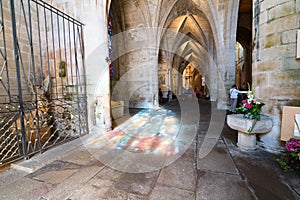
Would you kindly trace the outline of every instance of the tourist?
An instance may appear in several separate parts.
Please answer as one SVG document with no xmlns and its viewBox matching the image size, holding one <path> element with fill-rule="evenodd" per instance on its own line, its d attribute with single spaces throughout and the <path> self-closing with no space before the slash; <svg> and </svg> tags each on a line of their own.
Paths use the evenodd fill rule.
<svg viewBox="0 0 300 200">
<path fill-rule="evenodd" d="M 247 91 L 240 91 L 238 90 L 236 85 L 233 85 L 229 92 L 231 104 L 231 112 L 235 112 L 236 106 L 237 106 L 238 96 L 239 93 L 247 93 Z"/>
<path fill-rule="evenodd" d="M 162 99 L 163 99 L 162 103 L 167 103 L 168 101 L 168 92 L 164 90 L 162 93 Z"/>
<path fill-rule="evenodd" d="M 159 104 L 162 104 L 163 102 L 163 95 L 162 90 L 163 89 L 159 88 Z"/>
<path fill-rule="evenodd" d="M 199 99 L 200 97 L 200 89 L 197 87 L 196 86 L 195 93 L 197 98 Z"/>
</svg>

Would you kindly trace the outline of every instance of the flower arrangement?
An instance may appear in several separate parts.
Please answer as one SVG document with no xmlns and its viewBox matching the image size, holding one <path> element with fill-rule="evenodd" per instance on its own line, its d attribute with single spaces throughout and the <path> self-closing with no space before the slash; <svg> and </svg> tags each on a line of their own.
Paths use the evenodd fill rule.
<svg viewBox="0 0 300 200">
<path fill-rule="evenodd" d="M 248 85 L 247 99 L 246 99 L 242 101 L 242 105 L 240 107 L 236 108 L 236 113 L 244 114 L 244 118 L 258 120 L 260 120 L 261 110 L 263 105 L 265 105 L 265 104 L 259 101 L 258 101 L 254 98 L 254 94 L 255 90 L 252 91 L 251 92 L 249 82 Z"/>
<path fill-rule="evenodd" d="M 285 172 L 286 171 L 290 171 L 297 170 L 297 172 L 300 168 L 300 140 L 298 139 L 292 138 L 286 142 L 285 149 L 286 152 L 285 153 L 282 157 L 277 159 L 277 160 Z"/>
<path fill-rule="evenodd" d="M 296 138 L 291 138 L 286 144 L 285 148 L 288 153 L 291 157 L 296 158 L 298 160 L 300 160 L 300 140 L 294 139 Z"/>
</svg>

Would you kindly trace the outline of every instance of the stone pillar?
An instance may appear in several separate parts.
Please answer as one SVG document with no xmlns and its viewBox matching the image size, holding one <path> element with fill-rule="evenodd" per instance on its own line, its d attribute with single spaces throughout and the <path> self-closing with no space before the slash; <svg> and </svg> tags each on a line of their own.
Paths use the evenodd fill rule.
<svg viewBox="0 0 300 200">
<path fill-rule="evenodd" d="M 76 12 L 75 13 L 75 18 L 76 18 L 85 24 L 84 29 L 85 55 L 86 72 L 87 78 L 87 92 L 89 127 L 91 132 L 96 129 L 95 125 L 93 124 L 95 115 L 95 103 L 101 104 L 103 124 L 100 125 L 107 129 L 111 129 L 110 102 L 110 95 L 109 76 L 108 63 L 106 62 L 106 58 L 108 55 L 106 16 L 106 5 L 105 1 L 87 0 L 83 0 L 81 1 L 77 1 L 74 3 Z"/>
<path fill-rule="evenodd" d="M 125 108 L 150 108 L 155 106 L 158 93 L 158 48 L 156 44 L 156 30 L 148 26 L 148 22 L 142 14 L 143 10 L 143 4 L 135 1 L 123 1 L 118 5 L 114 5 L 116 9 L 122 8 L 124 11 L 123 16 L 118 16 L 124 25 L 122 32 L 116 36 L 115 40 L 121 40 L 125 49 L 121 52 L 126 61 L 122 67 L 125 69 L 125 72 L 118 82 L 114 88 L 114 93 L 119 93 L 119 97 L 125 102 Z"/>
</svg>

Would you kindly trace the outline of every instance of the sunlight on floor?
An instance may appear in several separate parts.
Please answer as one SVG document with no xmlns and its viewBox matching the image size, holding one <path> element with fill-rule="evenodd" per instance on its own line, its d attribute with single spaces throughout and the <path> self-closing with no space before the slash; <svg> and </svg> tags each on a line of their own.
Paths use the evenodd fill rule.
<svg viewBox="0 0 300 200">
<path fill-rule="evenodd" d="M 179 132 L 181 124 L 180 119 L 176 113 L 170 110 L 164 109 L 143 109 L 126 121 L 111 131 L 103 133 L 102 135 L 98 135 L 99 137 L 93 139 L 89 144 L 93 144 L 94 148 L 104 148 L 124 150 L 132 152 L 137 152 L 147 154 L 153 153 L 159 155 L 173 155 L 178 153 L 178 147 L 176 147 L 176 138 Z"/>
</svg>

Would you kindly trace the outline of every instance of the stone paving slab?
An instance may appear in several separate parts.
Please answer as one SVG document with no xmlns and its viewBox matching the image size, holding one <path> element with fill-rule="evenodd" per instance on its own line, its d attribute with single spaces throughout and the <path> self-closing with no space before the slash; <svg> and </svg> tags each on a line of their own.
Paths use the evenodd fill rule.
<svg viewBox="0 0 300 200">
<path fill-rule="evenodd" d="M 90 165 L 82 167 L 76 174 L 74 174 L 68 178 L 63 181 L 50 191 L 44 195 L 44 197 L 51 200 L 54 199 L 66 199 L 74 193 L 74 191 L 78 190 L 79 189 L 93 177 L 102 170 L 104 166 L 103 165 L 99 163 L 95 163 L 94 165 Z"/>
<path fill-rule="evenodd" d="M 180 157 L 180 158 L 170 165 L 166 167 L 161 170 L 160 175 L 157 181 L 159 184 L 176 188 L 193 191 L 195 187 L 196 182 L 196 178 L 195 174 L 196 174 L 194 162 L 194 155 L 188 154 L 184 154 L 184 155 Z"/>
<path fill-rule="evenodd" d="M 52 184 L 39 181 L 28 178 L 22 178 L 15 181 L 15 182 L 5 186 L 0 189 L 0 199 L 7 200 L 33 200 L 38 199 L 53 188 L 54 187 Z"/>
<path fill-rule="evenodd" d="M 219 172 L 234 174 L 238 175 L 239 174 L 237 169 L 229 153 L 226 148 L 224 143 L 222 140 L 218 140 L 217 144 L 213 148 L 208 155 L 203 158 L 197 158 L 197 169 L 204 171 L 208 171 Z"/>
<path fill-rule="evenodd" d="M 32 157 L 28 160 L 21 160 L 18 162 L 11 164 L 11 168 L 19 169 L 27 172 L 30 173 L 48 164 L 54 160 L 58 160 L 66 156 L 70 153 L 79 148 L 82 147 L 82 140 L 89 137 L 89 135 L 86 135 L 81 138 L 76 139 L 65 144 L 48 149 L 47 151 L 41 154 L 37 154 Z"/>
<path fill-rule="evenodd" d="M 152 193 L 149 198 L 149 200 L 194 200 L 195 198 L 195 192 L 176 188 L 167 186 L 157 185 L 154 189 Z"/>
<path fill-rule="evenodd" d="M 79 188 L 74 191 L 73 192 L 72 194 L 68 196 L 68 199 L 73 200 L 85 200 L 83 199 L 89 200 L 96 199 L 94 200 L 101 199 L 107 199 L 107 193 L 111 188 L 113 186 L 114 182 L 108 180 L 104 180 L 98 179 L 99 180 L 94 180 L 90 181 L 83 185 Z"/>
<path fill-rule="evenodd" d="M 245 181 L 241 180 L 241 176 L 223 173 L 213 172 L 202 171 L 198 171 L 197 194 L 197 200 L 251 200 L 255 199 L 248 187 Z"/>
<path fill-rule="evenodd" d="M 28 172 L 11 168 L 9 168 L 5 170 L 0 172 L 0 189 L 16 181 L 21 177 L 25 177 L 28 173 Z"/>
<path fill-rule="evenodd" d="M 91 162 L 95 159 L 92 154 L 85 149 L 85 148 L 82 147 L 77 150 L 78 151 L 71 152 L 67 155 L 61 158 L 61 160 L 67 162 L 76 164 L 81 165 L 86 165 Z"/>
<path fill-rule="evenodd" d="M 155 172 L 147 173 L 141 173 L 137 174 L 131 173 L 124 173 L 124 174 L 120 176 L 119 180 L 114 184 L 114 187 L 119 190 L 125 191 L 125 192 L 134 194 L 143 195 L 149 195 L 156 182 L 159 173 L 160 172 L 156 171 Z"/>
<path fill-rule="evenodd" d="M 64 162 L 62 161 L 54 161 L 48 165 L 26 176 L 28 178 L 29 178 L 43 182 L 49 183 L 55 185 L 56 185 L 65 180 L 72 175 L 78 171 L 82 166 L 76 164 Z"/>
<path fill-rule="evenodd" d="M 255 191 L 256 196 L 260 199 L 282 199 L 289 200 L 300 199 L 300 197 L 297 198 L 297 194 L 292 190 L 290 186 L 285 183 L 283 177 L 279 177 L 277 170 L 273 167 L 277 164 L 274 157 L 272 161 L 264 162 L 271 157 L 265 152 L 258 150 L 252 153 L 251 159 L 249 159 L 250 155 L 247 153 L 241 152 L 235 156 L 235 161 L 241 172 L 246 178 L 248 182 L 250 187 Z M 259 154 L 261 156 L 265 156 L 266 158 L 263 162 L 260 157 L 255 157 Z M 297 183 L 294 185 L 298 185 L 298 189 L 299 187 L 300 180 L 298 176 Z M 288 176 L 288 172 L 283 175 Z M 272 183 L 272 187 L 270 187 L 270 183 Z M 268 163 L 273 163 L 272 166 Z"/>
</svg>

